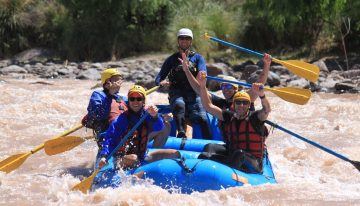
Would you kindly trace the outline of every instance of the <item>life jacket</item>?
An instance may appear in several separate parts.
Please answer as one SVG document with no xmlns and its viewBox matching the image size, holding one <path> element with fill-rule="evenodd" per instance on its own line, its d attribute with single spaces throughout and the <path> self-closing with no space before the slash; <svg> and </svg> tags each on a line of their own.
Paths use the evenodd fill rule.
<svg viewBox="0 0 360 206">
<path fill-rule="evenodd" d="M 127 105 L 123 99 L 121 98 L 118 100 L 112 99 L 111 107 L 108 119 L 108 123 L 110 124 L 121 114 L 126 111 L 128 110 Z"/>
<path fill-rule="evenodd" d="M 143 159 L 147 150 L 148 134 L 149 132 L 148 127 L 146 123 L 142 123 L 140 126 L 132 135 L 121 148 L 117 151 L 117 155 L 122 156 L 130 154 L 135 154 L 137 155 L 139 159 Z M 128 124 L 128 128 L 125 134 L 127 134 L 135 124 L 133 124 L 129 122 Z M 128 112 L 126 112 L 128 118 Z"/>
<path fill-rule="evenodd" d="M 168 76 L 170 83 L 170 88 L 174 88 L 184 90 L 192 90 L 192 88 L 187 78 L 185 73 L 182 68 L 183 67 L 181 62 L 176 58 L 174 58 L 175 63 L 174 61 L 173 64 L 172 62 L 173 68 L 170 69 L 170 72 Z M 198 66 L 196 62 L 193 62 L 189 61 L 189 69 L 192 74 L 195 78 L 199 72 L 197 68 Z M 194 51 L 191 51 L 189 55 L 188 54 L 188 59 L 189 59 L 196 54 Z M 180 54 L 179 57 L 181 58 Z"/>
<path fill-rule="evenodd" d="M 218 127 L 220 131 L 221 136 L 224 137 L 225 135 L 225 124 L 222 122 L 224 121 L 218 120 Z M 222 110 L 236 111 L 235 110 L 233 104 L 229 107 L 228 108 L 226 104 L 224 104 Z M 254 102 L 251 102 L 250 105 L 249 111 L 252 112 L 256 111 L 255 110 Z"/>
<path fill-rule="evenodd" d="M 82 122 L 81 120 L 82 125 L 88 128 L 93 129 L 96 134 L 104 131 L 108 128 L 112 121 L 113 121 L 121 114 L 126 111 L 127 111 L 127 106 L 125 102 L 122 98 L 117 99 L 119 100 L 112 99 L 112 101 L 109 115 L 107 120 L 99 121 L 94 118 L 89 118 L 91 117 L 87 114 L 83 117 Z"/>
<path fill-rule="evenodd" d="M 253 119 L 254 119 L 256 114 L 253 113 L 250 117 L 242 120 L 237 120 L 234 116 L 231 120 L 229 124 L 223 124 L 224 130 L 224 140 L 228 146 L 230 152 L 241 149 L 253 155 L 258 158 L 262 158 L 264 154 L 265 146 L 265 140 L 268 133 L 267 128 L 263 125 L 259 125 L 256 127 L 254 127 Z"/>
</svg>

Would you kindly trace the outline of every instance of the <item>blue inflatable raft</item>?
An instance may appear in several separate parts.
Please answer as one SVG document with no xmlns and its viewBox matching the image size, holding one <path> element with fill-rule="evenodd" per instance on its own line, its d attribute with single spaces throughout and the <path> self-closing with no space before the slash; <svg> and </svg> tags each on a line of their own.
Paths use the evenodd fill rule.
<svg viewBox="0 0 360 206">
<path fill-rule="evenodd" d="M 264 155 L 263 164 L 263 173 L 257 174 L 246 173 L 232 168 L 226 165 L 210 160 L 197 159 L 204 146 L 209 143 L 224 144 L 221 138 L 217 125 L 217 119 L 208 114 L 209 123 L 213 133 L 214 140 L 206 140 L 201 137 L 201 131 L 198 125 L 193 125 L 193 137 L 199 138 L 187 139 L 182 139 L 173 137 L 169 137 L 163 148 L 171 149 L 175 149 L 179 151 L 181 155 L 181 159 L 165 159 L 143 165 L 135 169 L 126 171 L 121 174 L 115 169 L 113 157 L 108 160 L 109 164 L 101 170 L 95 178 L 92 186 L 92 190 L 99 188 L 110 187 L 120 187 L 122 178 L 126 175 L 135 175 L 142 178 L 149 178 L 153 180 L 154 184 L 170 191 L 175 189 L 183 193 L 190 193 L 194 191 L 202 192 L 208 190 L 219 190 L 223 188 L 236 187 L 240 187 L 246 184 L 252 185 L 256 185 L 276 182 L 272 168 L 268 155 Z M 164 113 L 170 112 L 169 106 L 163 105 L 159 106 L 159 112 Z M 170 136 L 174 136 L 176 132 L 176 125 L 173 120 Z M 152 151 L 152 141 L 148 146 L 150 151 Z"/>
<path fill-rule="evenodd" d="M 153 180 L 154 184 L 166 189 L 173 190 L 174 188 L 183 193 L 190 193 L 194 191 L 202 192 L 208 190 L 218 190 L 223 188 L 243 186 L 245 184 L 256 185 L 268 183 L 276 183 L 272 167 L 267 155 L 263 159 L 263 173 L 259 174 L 251 174 L 240 171 L 220 163 L 210 160 L 197 159 L 197 158 L 205 144 L 210 143 L 223 143 L 220 141 L 216 141 L 196 139 L 183 140 L 170 136 L 165 146 L 168 148 L 178 149 L 181 143 L 185 145 L 184 148 L 193 150 L 178 150 L 183 158 L 179 159 L 165 159 L 144 165 L 132 170 L 126 171 L 126 175 L 131 175 L 136 174 L 142 178 L 149 178 Z M 122 177 L 114 167 L 113 159 L 111 158 L 108 165 L 104 167 L 95 179 L 92 189 L 104 187 L 116 187 L 120 186 Z M 155 149 L 148 149 L 151 151 Z"/>
</svg>

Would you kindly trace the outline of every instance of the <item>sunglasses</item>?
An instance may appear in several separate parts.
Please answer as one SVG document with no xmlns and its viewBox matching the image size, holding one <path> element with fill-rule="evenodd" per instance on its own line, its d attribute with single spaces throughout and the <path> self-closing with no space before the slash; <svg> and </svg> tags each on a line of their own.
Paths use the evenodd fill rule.
<svg viewBox="0 0 360 206">
<path fill-rule="evenodd" d="M 224 89 L 222 90 L 227 89 L 232 89 L 233 87 L 233 85 L 229 84 L 221 84 L 221 89 Z"/>
<path fill-rule="evenodd" d="M 134 101 L 143 101 L 143 98 L 141 97 L 129 97 L 129 101 L 133 102 Z"/>
<path fill-rule="evenodd" d="M 237 100 L 233 102 L 237 105 L 241 105 L 241 104 L 246 106 L 247 105 L 251 103 L 248 101 L 243 101 Z"/>
</svg>

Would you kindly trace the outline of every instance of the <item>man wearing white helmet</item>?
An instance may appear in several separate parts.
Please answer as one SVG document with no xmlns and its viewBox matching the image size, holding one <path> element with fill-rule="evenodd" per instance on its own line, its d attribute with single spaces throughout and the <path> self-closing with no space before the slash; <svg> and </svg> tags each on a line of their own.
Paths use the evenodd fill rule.
<svg viewBox="0 0 360 206">
<path fill-rule="evenodd" d="M 198 53 L 190 50 L 193 38 L 193 34 L 191 30 L 187 28 L 181 28 L 177 34 L 177 42 L 179 51 L 168 57 L 163 64 L 159 73 L 156 77 L 155 82 L 156 85 L 169 86 L 169 102 L 171 106 L 172 112 L 176 121 L 177 131 L 177 137 L 186 137 L 185 124 L 185 118 L 188 118 L 192 123 L 196 123 L 201 126 L 202 136 L 204 138 L 211 138 L 211 134 L 206 113 L 201 103 L 200 97 L 195 91 L 199 90 L 199 85 L 196 79 L 197 74 L 201 71 L 206 71 L 206 64 L 204 58 Z M 168 76 L 169 81 L 165 80 Z"/>
</svg>

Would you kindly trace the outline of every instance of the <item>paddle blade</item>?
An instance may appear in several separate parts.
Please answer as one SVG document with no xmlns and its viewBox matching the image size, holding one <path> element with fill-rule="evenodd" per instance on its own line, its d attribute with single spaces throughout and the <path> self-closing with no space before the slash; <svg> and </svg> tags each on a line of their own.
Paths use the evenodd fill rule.
<svg viewBox="0 0 360 206">
<path fill-rule="evenodd" d="M 0 168 L 13 161 L 19 158 L 25 154 L 27 153 L 21 153 L 19 154 L 13 155 L 0 162 Z"/>
<path fill-rule="evenodd" d="M 29 152 L 27 153 L 19 154 L 12 156 L 8 158 L 2 162 L 0 163 L 3 163 L 4 161 L 8 162 L 0 167 L 0 171 L 8 173 L 16 169 L 21 165 L 22 165 L 25 160 L 33 153 Z"/>
<path fill-rule="evenodd" d="M 318 66 L 301 61 L 297 60 L 280 60 L 273 58 L 272 57 L 272 61 L 281 64 L 287 68 L 289 70 L 295 74 L 311 81 L 315 83 L 318 79 L 320 70 Z"/>
<path fill-rule="evenodd" d="M 74 148 L 83 143 L 86 139 L 83 138 L 78 136 L 64 136 L 66 137 L 61 137 L 54 139 L 47 140 L 44 144 L 45 148 L 45 153 L 50 156 L 68 151 Z"/>
<path fill-rule="evenodd" d="M 311 91 L 307 89 L 296 88 L 292 87 L 288 87 L 284 88 L 264 88 L 265 90 L 273 92 L 275 94 L 282 99 L 289 102 L 297 104 L 302 105 L 306 104 L 309 100 L 311 96 Z"/>
<path fill-rule="evenodd" d="M 350 162 L 354 167 L 355 165 L 355 167 L 360 173 L 360 162 L 358 161 L 352 161 L 354 160 L 350 161 Z"/>
<path fill-rule="evenodd" d="M 78 190 L 84 193 L 86 193 L 91 188 L 93 181 L 95 177 L 98 173 L 100 170 L 101 169 L 97 169 L 93 174 L 76 185 L 70 190 Z"/>
</svg>

